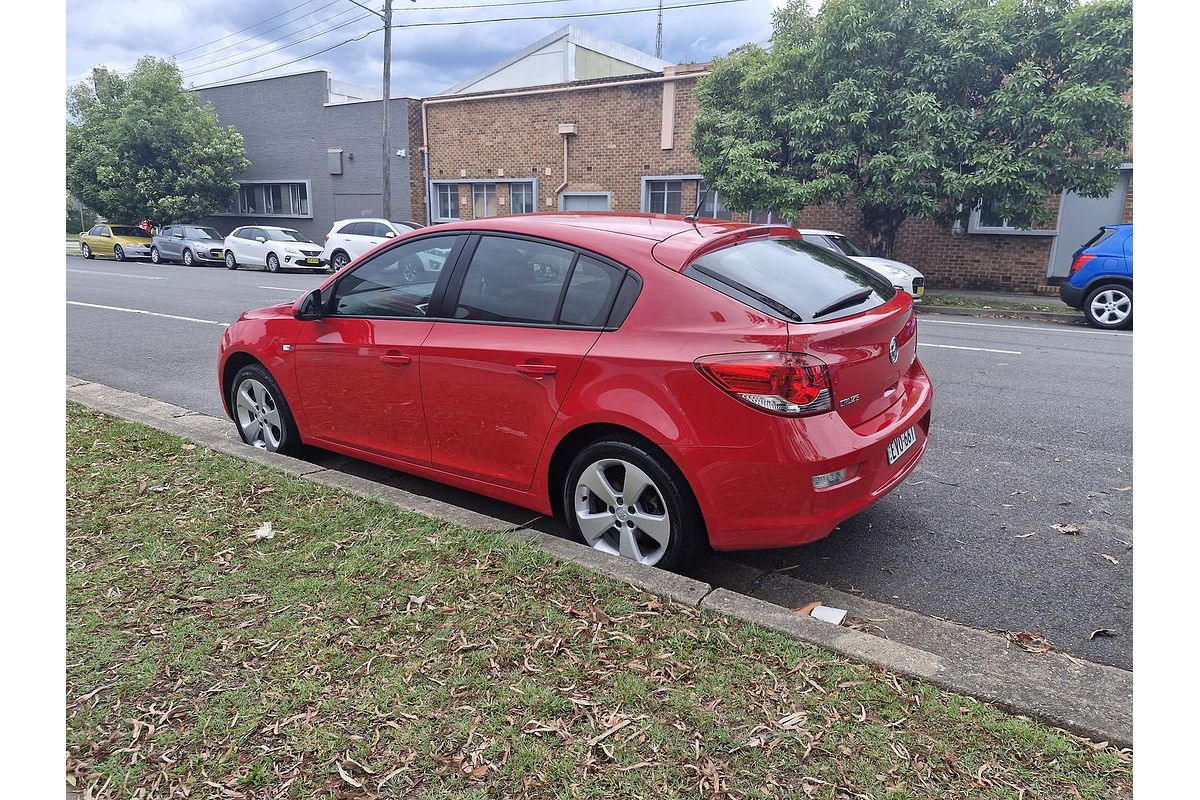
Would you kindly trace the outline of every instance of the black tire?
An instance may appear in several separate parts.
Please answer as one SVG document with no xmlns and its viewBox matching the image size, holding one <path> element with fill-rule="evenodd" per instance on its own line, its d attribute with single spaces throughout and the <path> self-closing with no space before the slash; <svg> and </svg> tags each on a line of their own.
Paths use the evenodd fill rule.
<svg viewBox="0 0 1200 800">
<path fill-rule="evenodd" d="M 91 250 L 88 244 L 84 243 L 82 246 L 82 254 L 85 259 L 93 259 L 94 255 Z"/>
<path fill-rule="evenodd" d="M 266 259 L 266 268 L 268 272 L 275 273 L 280 272 L 280 266 L 278 258 L 274 253 L 269 253 Z"/>
<path fill-rule="evenodd" d="M 1112 283 L 1099 286 L 1088 293 L 1082 309 L 1089 324 L 1098 328 L 1112 330 L 1128 328 L 1132 326 L 1133 316 L 1133 287 L 1122 284 Z M 1104 306 L 1108 311 L 1093 309 L 1093 304 Z M 1112 302 L 1105 303 L 1106 298 Z"/>
<path fill-rule="evenodd" d="M 708 538 L 700 509 L 686 480 L 676 466 L 660 450 L 633 436 L 604 438 L 585 447 L 572 461 L 560 490 L 563 513 L 569 528 L 578 540 L 588 543 L 577 517 L 577 502 L 597 503 L 596 499 L 584 499 L 576 494 L 582 490 L 580 479 L 586 470 L 607 460 L 620 460 L 634 465 L 647 475 L 654 484 L 636 499 L 619 497 L 629 507 L 651 505 L 650 512 L 659 513 L 652 491 L 664 507 L 669 521 L 669 541 L 653 565 L 666 570 L 677 570 L 689 563 L 701 550 Z M 600 535 L 609 538 L 609 547 L 620 547 L 612 541 L 616 528 Z M 652 541 L 643 534 L 644 541 Z"/>
<path fill-rule="evenodd" d="M 302 445 L 296 424 L 287 401 L 278 385 L 268 371 L 259 363 L 252 363 L 241 368 L 235 375 L 231 385 L 229 403 L 238 432 L 244 443 L 272 452 L 284 454 L 293 454 L 299 450 Z M 239 391 L 247 381 L 254 381 L 266 388 L 270 402 L 262 405 L 278 411 L 280 422 L 278 429 L 277 445 L 272 445 L 268 440 L 258 443 L 250 438 L 240 419 L 239 406 Z"/>
<path fill-rule="evenodd" d="M 349 256 L 344 252 L 339 250 L 334 252 L 331 257 L 330 266 L 335 271 L 339 271 L 345 268 L 350 262 Z"/>
<path fill-rule="evenodd" d="M 232 252 L 227 250 L 224 257 L 226 269 L 235 270 L 238 268 L 238 264 L 234 255 Z"/>
<path fill-rule="evenodd" d="M 182 255 L 182 261 L 185 266 L 192 266 L 194 262 L 193 255 L 190 249 L 184 248 Z"/>
<path fill-rule="evenodd" d="M 120 245 L 114 245 L 114 259 L 119 262 L 124 262 L 126 259 L 123 249 Z"/>
<path fill-rule="evenodd" d="M 152 246 L 150 253 L 150 259 L 153 264 L 159 264 L 161 261 L 161 256 L 159 251 L 157 247 Z"/>
</svg>

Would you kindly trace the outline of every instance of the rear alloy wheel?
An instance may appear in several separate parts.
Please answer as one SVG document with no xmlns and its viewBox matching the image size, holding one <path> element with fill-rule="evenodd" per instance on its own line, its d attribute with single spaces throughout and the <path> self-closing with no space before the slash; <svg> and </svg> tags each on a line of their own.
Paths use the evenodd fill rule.
<svg viewBox="0 0 1200 800">
<path fill-rule="evenodd" d="M 1090 324 L 1098 328 L 1117 329 L 1130 326 L 1132 322 L 1132 288 L 1121 284 L 1101 285 L 1090 293 L 1084 305 L 1085 316 Z"/>
<path fill-rule="evenodd" d="M 226 251 L 224 258 L 226 268 L 230 270 L 235 270 L 238 268 L 238 264 L 234 255 L 231 251 Z"/>
<path fill-rule="evenodd" d="M 287 453 L 295 451 L 299 445 L 299 436 L 289 408 L 277 384 L 264 367 L 252 363 L 241 369 L 234 378 L 230 402 L 241 438 L 247 444 L 271 452 Z"/>
<path fill-rule="evenodd" d="M 84 243 L 82 246 L 82 254 L 85 259 L 93 259 L 93 254 L 88 244 Z"/>
<path fill-rule="evenodd" d="M 339 271 L 345 268 L 350 262 L 349 256 L 343 252 L 339 251 L 334 253 L 331 260 L 331 265 L 335 271 Z"/>
<path fill-rule="evenodd" d="M 563 505 L 569 528 L 594 549 L 651 566 L 674 569 L 684 565 L 694 554 L 699 545 L 703 524 L 697 505 L 685 481 L 675 466 L 658 453 L 638 442 L 615 439 L 592 443 L 572 461 L 564 486 Z"/>
<path fill-rule="evenodd" d="M 160 252 L 157 247 L 152 247 L 150 251 L 150 259 L 153 264 L 159 264 L 161 260 Z"/>
<path fill-rule="evenodd" d="M 182 256 L 183 264 L 186 266 L 193 266 L 193 255 L 189 248 L 183 250 Z"/>
<path fill-rule="evenodd" d="M 278 258 L 273 252 L 267 255 L 266 266 L 267 271 L 274 273 L 279 272 L 280 266 Z"/>
<path fill-rule="evenodd" d="M 125 261 L 126 259 L 123 249 L 120 245 L 115 245 L 114 250 L 114 257 L 116 261 L 121 262 Z"/>
</svg>

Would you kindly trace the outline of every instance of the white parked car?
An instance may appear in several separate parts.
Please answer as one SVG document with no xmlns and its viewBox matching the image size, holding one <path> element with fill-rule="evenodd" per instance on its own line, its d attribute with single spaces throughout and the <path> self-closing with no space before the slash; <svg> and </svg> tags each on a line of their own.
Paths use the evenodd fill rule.
<svg viewBox="0 0 1200 800">
<path fill-rule="evenodd" d="M 342 219 L 334 223 L 330 231 L 325 237 L 325 246 L 321 256 L 336 270 L 340 270 L 359 257 L 380 244 L 402 234 L 424 227 L 417 222 L 397 222 L 379 218 Z"/>
<path fill-rule="evenodd" d="M 800 229 L 799 231 L 805 241 L 850 258 L 892 282 L 893 286 L 901 289 L 912 295 L 914 303 L 922 302 L 925 287 L 925 278 L 921 272 L 909 265 L 894 260 L 871 256 L 857 246 L 844 235 L 833 231 L 814 229 Z"/>
<path fill-rule="evenodd" d="M 328 261 L 322 257 L 320 246 L 295 230 L 268 226 L 244 226 L 233 230 L 225 240 L 225 266 L 232 270 L 244 265 L 251 266 L 264 266 L 269 272 L 277 272 L 283 269 L 296 268 L 324 270 Z"/>
</svg>

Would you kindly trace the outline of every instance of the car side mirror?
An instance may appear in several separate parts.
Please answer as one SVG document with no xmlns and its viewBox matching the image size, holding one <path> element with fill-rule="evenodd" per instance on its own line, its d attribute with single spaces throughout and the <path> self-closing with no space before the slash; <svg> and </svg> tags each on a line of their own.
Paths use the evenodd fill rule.
<svg viewBox="0 0 1200 800">
<path fill-rule="evenodd" d="M 260 237 L 255 237 L 255 241 L 259 243 L 265 243 L 266 241 L 265 237 L 259 236 Z"/>
<path fill-rule="evenodd" d="M 293 305 L 293 317 L 298 320 L 316 320 L 321 318 L 324 312 L 321 292 L 318 288 L 300 297 Z"/>
</svg>

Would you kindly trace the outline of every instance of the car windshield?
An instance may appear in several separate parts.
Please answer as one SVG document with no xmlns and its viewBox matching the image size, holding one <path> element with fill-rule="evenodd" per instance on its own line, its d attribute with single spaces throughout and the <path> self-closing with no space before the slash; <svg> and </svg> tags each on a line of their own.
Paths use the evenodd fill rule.
<svg viewBox="0 0 1200 800">
<path fill-rule="evenodd" d="M 190 226 L 185 228 L 185 237 L 189 239 L 208 239 L 217 240 L 222 238 L 218 231 L 210 227 L 192 227 Z"/>
<path fill-rule="evenodd" d="M 140 228 L 132 226 L 112 226 L 112 235 L 117 236 L 143 238 L 152 238 L 150 233 Z"/>
<path fill-rule="evenodd" d="M 419 228 L 414 223 L 391 221 L 390 223 L 393 229 L 399 233 L 403 233 L 410 230 L 415 230 Z"/>
<path fill-rule="evenodd" d="M 839 235 L 831 235 L 827 238 L 836 245 L 844 255 L 862 257 L 869 256 L 869 253 L 861 249 L 845 236 Z"/>
<path fill-rule="evenodd" d="M 685 270 L 686 274 L 721 292 L 765 313 L 794 322 L 824 321 L 863 312 L 890 300 L 896 294 L 891 284 L 856 262 L 810 243 L 791 239 L 757 239 L 736 244 L 705 254 Z"/>
<path fill-rule="evenodd" d="M 311 240 L 294 230 L 288 229 L 276 229 L 266 228 L 265 231 L 266 238 L 272 241 L 288 241 L 308 243 L 312 243 Z"/>
</svg>

